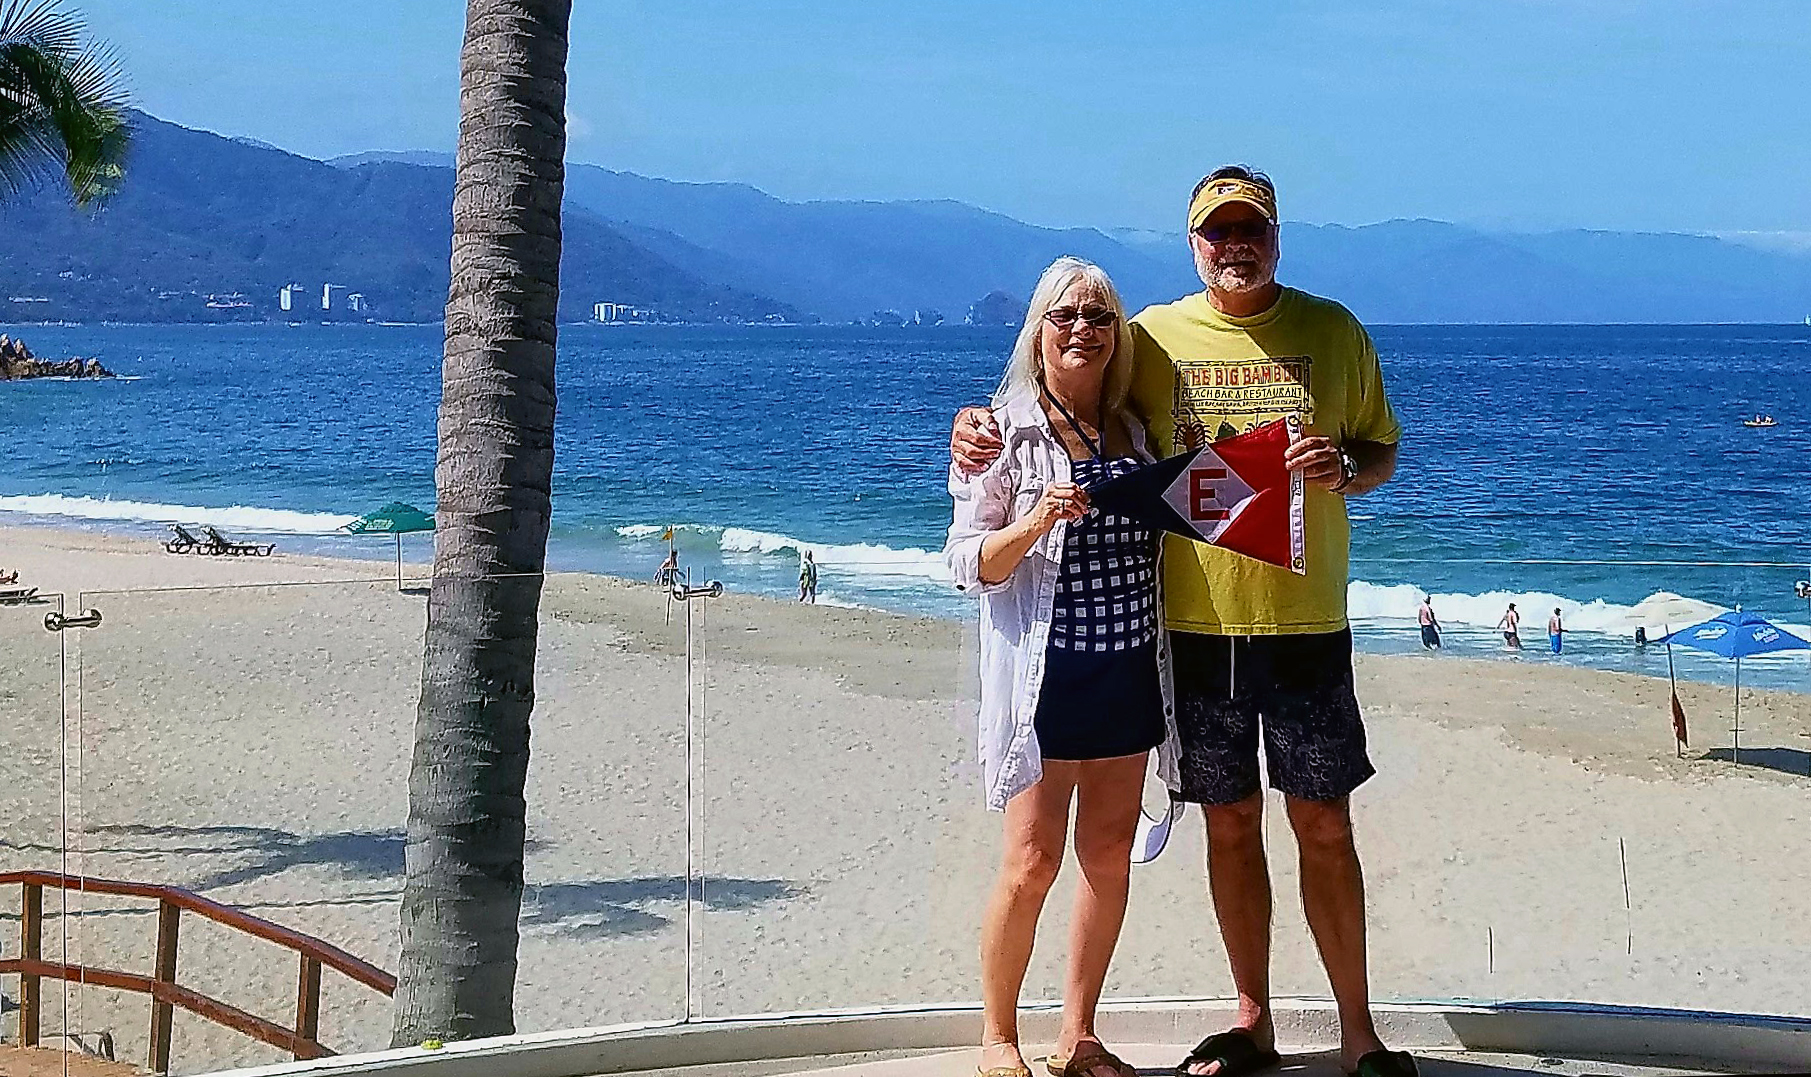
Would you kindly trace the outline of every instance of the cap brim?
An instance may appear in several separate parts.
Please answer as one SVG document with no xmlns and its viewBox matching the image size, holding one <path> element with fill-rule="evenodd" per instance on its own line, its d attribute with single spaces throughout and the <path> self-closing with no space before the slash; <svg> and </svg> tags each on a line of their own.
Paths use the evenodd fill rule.
<svg viewBox="0 0 1811 1077">
<path fill-rule="evenodd" d="M 1189 225 L 1189 231 L 1197 230 L 1216 210 L 1235 203 L 1247 205 L 1255 209 L 1273 225 L 1277 223 L 1269 207 L 1254 199 L 1237 193 L 1226 195 L 1203 206 L 1195 217 L 1191 218 Z"/>
</svg>

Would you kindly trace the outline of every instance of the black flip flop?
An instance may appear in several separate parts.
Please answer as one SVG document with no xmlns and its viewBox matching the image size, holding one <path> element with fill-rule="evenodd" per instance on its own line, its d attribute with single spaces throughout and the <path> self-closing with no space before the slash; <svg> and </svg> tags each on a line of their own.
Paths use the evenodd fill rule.
<svg viewBox="0 0 1811 1077">
<path fill-rule="evenodd" d="M 1361 1056 L 1354 1070 L 1350 1071 L 1351 1077 L 1418 1077 L 1418 1068 L 1412 1055 L 1404 1051 L 1393 1051 L 1379 1049 Z"/>
<path fill-rule="evenodd" d="M 1232 1030 L 1211 1035 L 1195 1046 L 1184 1060 L 1175 1067 L 1174 1073 L 1179 1077 L 1197 1077 L 1190 1073 L 1190 1067 L 1213 1063 L 1220 1064 L 1213 1077 L 1242 1077 L 1262 1071 L 1281 1062 L 1277 1052 L 1259 1047 L 1249 1033 L 1242 1030 Z M 1392 1074 L 1381 1074 L 1377 1077 L 1396 1077 Z"/>
</svg>

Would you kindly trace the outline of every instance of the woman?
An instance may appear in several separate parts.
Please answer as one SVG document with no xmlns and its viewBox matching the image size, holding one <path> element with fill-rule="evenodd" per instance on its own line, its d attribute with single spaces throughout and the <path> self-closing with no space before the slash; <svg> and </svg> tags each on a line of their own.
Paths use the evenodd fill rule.
<svg viewBox="0 0 1811 1077">
<path fill-rule="evenodd" d="M 1131 374 L 1131 340 L 1117 292 L 1098 266 L 1062 257 L 1041 276 L 993 406 L 1005 448 L 993 466 L 970 478 L 952 470 L 950 485 L 955 507 L 945 555 L 957 588 L 981 595 L 981 750 L 988 808 L 1005 812 L 1005 856 L 984 920 L 981 955 L 984 1008 L 981 1077 L 1027 1077 L 1017 1033 L 1016 1007 L 1042 905 L 1063 860 L 1071 799 L 1076 803 L 1075 845 L 1080 868 L 1059 1040 L 1046 1066 L 1055 1077 L 1133 1077 L 1133 1070 L 1104 1047 L 1094 1032 L 1095 1011 L 1126 908 L 1130 862 L 1148 753 L 1160 747 L 1160 775 L 1173 785 L 1175 751 L 1158 583 L 1158 538 L 1127 519 L 1089 511 L 1086 487 L 1149 461 L 1142 429 L 1123 409 Z"/>
</svg>

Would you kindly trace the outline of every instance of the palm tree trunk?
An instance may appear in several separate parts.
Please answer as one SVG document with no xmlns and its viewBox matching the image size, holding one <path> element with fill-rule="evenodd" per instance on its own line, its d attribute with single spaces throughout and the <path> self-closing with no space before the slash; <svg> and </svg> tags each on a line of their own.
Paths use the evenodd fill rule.
<svg viewBox="0 0 1811 1077">
<path fill-rule="evenodd" d="M 525 799 L 539 604 L 549 522 L 555 407 L 554 379 L 564 171 L 566 66 L 570 0 L 469 0 L 461 67 L 461 116 L 453 207 L 453 243 L 438 433 L 436 546 L 411 773 L 399 973 L 392 1030 L 395 1045 L 511 1034 L 524 857 Z"/>
</svg>

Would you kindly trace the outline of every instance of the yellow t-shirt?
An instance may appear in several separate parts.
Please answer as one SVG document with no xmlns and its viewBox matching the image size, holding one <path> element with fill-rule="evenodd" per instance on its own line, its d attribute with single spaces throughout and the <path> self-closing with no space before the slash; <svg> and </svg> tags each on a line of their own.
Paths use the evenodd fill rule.
<svg viewBox="0 0 1811 1077">
<path fill-rule="evenodd" d="M 1307 433 L 1325 435 L 1340 443 L 1356 440 L 1394 444 L 1401 429 L 1386 397 L 1375 347 L 1359 322 L 1341 304 L 1286 287 L 1270 310 L 1248 318 L 1231 318 L 1213 309 L 1205 292 L 1144 309 L 1132 321 L 1135 349 L 1131 400 L 1134 411 L 1147 422 L 1161 455 L 1171 455 L 1293 413 L 1302 414 Z M 1228 635 L 1265 635 L 1331 632 L 1346 628 L 1349 528 L 1344 497 L 1309 483 L 1305 497 L 1305 576 L 1175 535 L 1167 535 L 1164 569 L 1166 621 L 1171 630 Z"/>
</svg>

